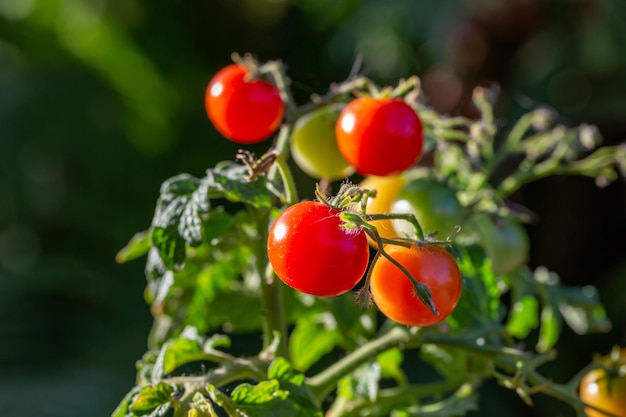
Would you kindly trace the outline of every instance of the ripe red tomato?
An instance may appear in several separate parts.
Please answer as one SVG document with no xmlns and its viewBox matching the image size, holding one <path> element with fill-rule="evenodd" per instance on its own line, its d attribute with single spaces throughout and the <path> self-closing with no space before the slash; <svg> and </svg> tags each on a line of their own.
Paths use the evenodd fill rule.
<svg viewBox="0 0 626 417">
<path fill-rule="evenodd" d="M 372 297 L 381 312 L 394 321 L 410 326 L 429 326 L 444 320 L 454 309 L 460 297 L 462 286 L 462 278 L 457 264 L 454 259 L 443 247 L 435 245 L 425 245 L 420 248 L 416 243 L 409 248 L 396 245 L 385 245 L 388 254 L 407 269 L 416 280 L 429 288 L 432 294 L 432 299 L 440 315 L 435 315 L 421 301 L 414 292 L 414 287 L 412 281 L 399 268 L 384 257 L 379 257 L 372 267 L 370 287 Z"/>
<path fill-rule="evenodd" d="M 402 172 L 412 166 L 420 158 L 423 148 L 424 137 L 422 123 L 414 109 L 401 99 L 361 97 L 353 100 L 342 110 L 336 126 L 336 133 L 339 150 L 347 161 L 362 175 L 373 175 L 384 176 Z"/>
<path fill-rule="evenodd" d="M 306 201 L 292 205 L 279 215 L 270 228 L 267 245 L 269 260 L 276 274 L 284 283 L 301 292 L 319 296 L 335 296 L 349 291 L 359 282 L 367 268 L 369 260 L 369 248 L 364 231 L 359 229 L 350 231 L 341 228 L 342 221 L 339 216 L 339 211 L 319 202 Z"/>
<path fill-rule="evenodd" d="M 626 416 L 626 373 L 622 372 L 626 365 L 626 348 L 621 348 L 620 355 L 617 365 L 623 368 L 621 373 L 617 370 L 618 374 L 613 376 L 609 375 L 602 369 L 597 369 L 592 371 L 583 377 L 580 384 L 579 395 L 581 400 L 587 404 L 619 416 Z M 590 408 L 585 409 L 587 417 L 605 417 L 605 414 L 594 410 Z M 609 354 L 604 359 L 607 364 L 610 363 Z"/>
<path fill-rule="evenodd" d="M 284 112 L 284 104 L 276 87 L 268 82 L 261 79 L 255 79 L 247 80 L 248 71 L 243 65 L 232 64 L 223 68 L 215 74 L 208 84 L 205 95 L 205 107 L 207 115 L 218 131 L 227 138 L 237 143 L 248 144 L 258 143 L 266 139 L 277 130 L 282 120 Z"/>
<path fill-rule="evenodd" d="M 354 169 L 343 157 L 339 151 L 335 134 L 335 126 L 343 105 L 339 103 L 321 107 L 303 115 L 295 122 L 291 139 L 291 153 L 295 162 L 305 173 L 317 179 L 326 178 L 333 180 L 345 178 L 353 173 Z"/>
</svg>

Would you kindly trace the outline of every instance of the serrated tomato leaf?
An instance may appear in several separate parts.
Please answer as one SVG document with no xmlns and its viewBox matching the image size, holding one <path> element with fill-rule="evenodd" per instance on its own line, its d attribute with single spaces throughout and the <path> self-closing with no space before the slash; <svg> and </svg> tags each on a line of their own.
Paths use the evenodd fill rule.
<svg viewBox="0 0 626 417">
<path fill-rule="evenodd" d="M 289 398 L 294 404 L 298 412 L 297 413 L 298 416 L 321 416 L 322 414 L 317 405 L 317 401 L 312 393 L 304 383 L 305 378 L 304 374 L 296 371 L 286 359 L 282 357 L 277 357 L 270 365 L 268 372 L 268 378 L 278 380 L 281 389 L 289 393 Z"/>
<path fill-rule="evenodd" d="M 170 385 L 162 382 L 155 385 L 142 387 L 138 394 L 129 406 L 130 411 L 137 416 L 149 415 L 157 409 L 157 408 L 170 402 L 174 388 Z"/>
<path fill-rule="evenodd" d="M 296 411 L 293 403 L 288 400 L 289 393 L 280 389 L 279 381 L 275 380 L 263 381 L 256 385 L 244 383 L 237 386 L 231 395 L 231 399 L 239 415 L 249 417 L 291 417 L 295 415 Z"/>
<path fill-rule="evenodd" d="M 240 202 L 248 204 L 256 208 L 269 209 L 272 207 L 272 195 L 269 191 L 267 185 L 267 180 L 265 176 L 260 176 L 251 181 L 247 177 L 249 173 L 247 167 L 232 161 L 224 161 L 217 164 L 214 168 L 207 171 L 206 179 L 209 189 L 211 195 L 222 196 L 233 202 Z"/>
<path fill-rule="evenodd" d="M 134 399 L 136 395 L 140 392 L 141 388 L 139 386 L 135 386 L 128 392 L 120 402 L 113 412 L 112 411 L 111 417 L 132 417 L 133 413 L 130 410 L 130 406 Z"/>
<path fill-rule="evenodd" d="M 154 226 L 151 233 L 153 246 L 157 249 L 165 267 L 169 270 L 176 270 L 181 268 L 184 263 L 186 256 L 186 242 L 178 232 L 178 227 L 174 226 L 165 228 Z"/>
</svg>

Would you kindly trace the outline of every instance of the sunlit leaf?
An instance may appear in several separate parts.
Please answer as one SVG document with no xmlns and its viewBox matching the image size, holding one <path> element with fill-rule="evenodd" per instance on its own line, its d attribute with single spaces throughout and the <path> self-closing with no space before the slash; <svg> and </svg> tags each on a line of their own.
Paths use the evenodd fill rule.
<svg viewBox="0 0 626 417">
<path fill-rule="evenodd" d="M 537 351 L 541 352 L 545 352 L 551 349 L 556 343 L 560 335 L 561 329 L 561 320 L 559 316 L 552 305 L 545 305 L 542 309 L 541 316 L 539 338 L 536 347 Z"/>
<path fill-rule="evenodd" d="M 115 258 L 117 263 L 125 263 L 138 258 L 147 254 L 151 246 L 151 241 L 149 231 L 137 232 L 126 245 L 117 253 Z"/>
<path fill-rule="evenodd" d="M 518 299 L 514 298 L 506 327 L 508 332 L 512 335 L 519 338 L 523 338 L 527 337 L 531 330 L 535 329 L 538 325 L 539 307 L 537 298 L 531 294 L 527 294 Z"/>
<path fill-rule="evenodd" d="M 381 377 L 386 378 L 392 378 L 400 385 L 405 385 L 407 381 L 406 375 L 404 373 L 401 366 L 404 358 L 404 355 L 401 349 L 397 348 L 388 349 L 375 357 L 380 366 L 381 372 Z"/>
<path fill-rule="evenodd" d="M 132 413 L 138 416 L 146 415 L 151 413 L 161 406 L 170 402 L 171 400 L 171 395 L 174 390 L 171 385 L 164 383 L 159 383 L 153 386 L 148 386 L 142 387 L 138 395 L 134 399 L 129 408 Z"/>
<path fill-rule="evenodd" d="M 328 323 L 324 322 L 323 318 L 333 319 L 329 316 L 314 315 L 310 315 L 297 320 L 295 327 L 289 339 L 290 358 L 295 369 L 302 371 L 306 370 L 334 348 L 337 341 L 336 329 L 328 329 Z"/>
<path fill-rule="evenodd" d="M 261 176 L 252 181 L 247 180 L 248 170 L 246 166 L 230 161 L 223 161 L 215 166 L 215 168 L 208 170 L 206 180 L 209 186 L 210 191 L 219 193 L 230 201 L 246 203 L 256 208 L 268 209 L 272 207 L 272 195 L 268 190 L 266 176 Z"/>
<path fill-rule="evenodd" d="M 239 415 L 247 417 L 291 417 L 295 415 L 295 409 L 293 403 L 287 399 L 289 395 L 286 391 L 281 390 L 278 380 L 272 380 L 268 381 L 263 381 L 256 385 L 253 385 L 245 383 L 238 385 L 232 393 L 231 398 L 236 408 Z"/>
</svg>

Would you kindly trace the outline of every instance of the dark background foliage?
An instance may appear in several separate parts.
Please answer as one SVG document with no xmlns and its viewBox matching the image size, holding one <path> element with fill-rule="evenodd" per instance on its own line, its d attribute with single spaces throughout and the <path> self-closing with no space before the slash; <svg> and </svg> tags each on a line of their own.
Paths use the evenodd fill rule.
<svg viewBox="0 0 626 417">
<path fill-rule="evenodd" d="M 564 124 L 596 123 L 609 145 L 626 140 L 626 3 L 620 0 L 452 0 L 435 2 L 418 0 L 216 0 L 212 1 L 146 0 L 0 0 L 0 411 L 0 416 L 108 416 L 134 381 L 134 363 L 144 352 L 152 318 L 143 299 L 143 260 L 117 266 L 114 255 L 135 232 L 148 228 L 161 182 L 180 171 L 200 175 L 219 160 L 232 159 L 239 146 L 220 138 L 204 114 L 203 94 L 211 75 L 230 62 L 230 52 L 250 52 L 262 60 L 281 58 L 287 65 L 296 99 L 301 102 L 347 76 L 358 56 L 362 58 L 361 71 L 382 84 L 417 73 L 430 104 L 443 114 L 475 115 L 469 99 L 473 86 L 498 84 L 501 92 L 498 108 L 504 129 L 523 111 L 544 103 L 558 111 Z M 597 285 L 615 327 L 609 334 L 579 337 L 566 330 L 558 346 L 559 358 L 545 370 L 557 380 L 564 380 L 589 361 L 594 350 L 605 354 L 616 342 L 626 346 L 626 263 L 623 239 L 626 229 L 626 188 L 623 180 L 600 189 L 591 179 L 555 177 L 528 185 L 513 197 L 537 214 L 536 222 L 527 226 L 532 240 L 532 266 L 546 265 L 570 285 Z M 480 415 L 537 416 L 567 415 L 568 410 L 554 401 L 538 396 L 535 409 L 527 409 L 513 394 L 489 383 L 484 391 Z M 305 197 L 312 196 L 312 182 L 299 175 Z"/>
</svg>

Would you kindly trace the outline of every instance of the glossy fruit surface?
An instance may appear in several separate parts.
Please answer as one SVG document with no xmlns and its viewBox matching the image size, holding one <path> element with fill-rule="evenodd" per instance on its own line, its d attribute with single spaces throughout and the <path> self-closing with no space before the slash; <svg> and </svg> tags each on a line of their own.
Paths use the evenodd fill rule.
<svg viewBox="0 0 626 417">
<path fill-rule="evenodd" d="M 487 256 L 491 262 L 493 272 L 498 275 L 505 275 L 511 273 L 525 264 L 528 259 L 529 253 L 529 239 L 526 231 L 522 225 L 514 219 L 494 216 L 488 214 L 482 213 L 473 217 L 471 221 L 471 227 L 476 230 L 479 237 L 479 241 L 483 246 Z"/>
<path fill-rule="evenodd" d="M 416 217 L 426 235 L 437 231 L 436 238 L 443 239 L 452 234 L 457 225 L 462 225 L 465 219 L 466 211 L 457 198 L 454 190 L 432 178 L 417 178 L 410 181 L 396 196 L 392 204 L 392 213 L 411 213 Z M 394 227 L 399 236 L 413 236 L 414 228 L 409 222 L 401 220 L 393 220 Z"/>
<path fill-rule="evenodd" d="M 371 214 L 382 214 L 391 212 L 391 205 L 399 191 L 406 185 L 407 181 L 402 175 L 393 175 L 389 176 L 368 176 L 363 179 L 359 185 L 360 187 L 365 189 L 376 190 L 376 196 L 372 198 L 368 198 L 366 209 L 366 213 Z M 398 236 L 393 227 L 392 220 L 377 220 L 370 222 L 377 227 L 377 229 L 381 237 L 386 238 L 393 238 Z"/>
<path fill-rule="evenodd" d="M 294 160 L 301 169 L 310 176 L 318 179 L 325 178 L 336 180 L 349 176 L 354 172 L 354 168 L 345 160 L 339 151 L 335 133 L 335 126 L 342 108 L 343 104 L 335 104 L 322 107 L 305 114 L 296 120 L 291 139 L 291 153 Z"/>
<path fill-rule="evenodd" d="M 593 370 L 583 377 L 580 384 L 579 395 L 582 401 L 587 404 L 619 416 L 626 417 L 626 348 L 622 348 L 614 370 L 616 374 L 611 376 L 601 369 Z M 585 409 L 587 417 L 606 417 L 606 414 L 600 412 L 590 408 Z M 604 359 L 607 364 L 611 363 L 608 354 Z"/>
<path fill-rule="evenodd" d="M 460 297 L 462 286 L 462 278 L 458 267 L 454 259 L 443 247 L 434 245 L 426 245 L 420 248 L 415 244 L 410 248 L 394 245 L 385 245 L 386 250 L 391 256 L 408 270 L 415 279 L 428 287 L 432 293 L 432 299 L 440 315 L 434 315 L 420 300 L 415 293 L 413 283 L 399 268 L 384 257 L 378 258 L 374 264 L 371 276 L 370 288 L 373 300 L 383 314 L 395 321 L 410 326 L 429 326 L 444 320 L 454 309 Z"/>
<path fill-rule="evenodd" d="M 422 152 L 424 139 L 422 122 L 413 108 L 401 99 L 361 97 L 353 100 L 341 111 L 336 127 L 336 133 L 339 150 L 345 159 L 362 175 L 373 175 L 384 176 L 399 173 L 409 168 L 417 162 Z"/>
<path fill-rule="evenodd" d="M 281 124 L 284 112 L 284 105 L 277 88 L 263 79 L 247 79 L 248 71 L 243 65 L 232 64 L 223 68 L 215 74 L 208 84 L 205 95 L 205 109 L 209 118 L 217 130 L 225 137 L 237 143 L 246 144 L 257 143 L 266 139 L 274 133 Z"/>
<path fill-rule="evenodd" d="M 332 296 L 344 293 L 352 289 L 362 277 L 367 267 L 369 259 L 369 248 L 365 233 L 360 229 L 349 231 L 343 230 L 339 211 L 319 202 L 305 201 L 291 206 L 281 213 L 270 228 L 267 245 L 269 260 L 277 276 L 290 287 L 305 293 L 320 296 Z"/>
</svg>

